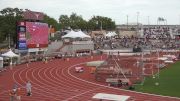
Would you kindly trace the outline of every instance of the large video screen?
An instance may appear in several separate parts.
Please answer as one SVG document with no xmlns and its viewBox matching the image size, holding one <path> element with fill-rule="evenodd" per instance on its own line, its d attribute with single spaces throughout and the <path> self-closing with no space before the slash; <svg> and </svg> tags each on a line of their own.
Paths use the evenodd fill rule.
<svg viewBox="0 0 180 101">
<path fill-rule="evenodd" d="M 36 48 L 47 47 L 48 45 L 48 24 L 39 22 L 26 22 L 26 39 L 27 47 L 30 48 Z"/>
</svg>

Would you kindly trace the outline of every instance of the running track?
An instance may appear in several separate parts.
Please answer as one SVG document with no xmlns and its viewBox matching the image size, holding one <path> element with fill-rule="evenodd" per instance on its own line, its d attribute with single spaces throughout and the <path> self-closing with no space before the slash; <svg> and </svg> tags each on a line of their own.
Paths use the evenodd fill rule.
<svg viewBox="0 0 180 101">
<path fill-rule="evenodd" d="M 99 101 L 91 97 L 97 93 L 108 93 L 112 94 L 127 95 L 132 97 L 129 101 L 180 101 L 180 98 L 166 97 L 165 97 L 154 95 L 138 93 L 130 91 L 126 91 L 118 88 L 113 88 L 90 80 L 88 80 L 93 78 L 93 74 L 86 74 L 87 77 L 83 77 L 83 79 L 81 78 L 80 74 L 78 74 L 73 71 L 73 67 L 75 66 L 82 65 L 86 62 L 88 61 L 92 61 L 91 57 L 82 57 L 80 58 L 72 58 L 68 61 L 64 61 L 63 59 L 57 59 L 50 61 L 47 63 L 40 62 L 36 62 L 30 63 L 28 67 L 27 68 L 26 64 L 16 66 L 13 70 L 9 70 L 5 72 L 2 73 L 0 77 L 0 101 L 9 101 L 8 90 L 11 89 L 13 84 L 17 82 L 18 86 L 23 88 L 28 80 L 30 80 L 32 84 L 33 88 L 32 89 L 32 96 L 28 97 L 24 93 L 22 97 L 22 101 Z M 100 60 L 106 58 L 104 55 L 102 59 L 100 56 L 97 56 L 92 60 Z"/>
</svg>

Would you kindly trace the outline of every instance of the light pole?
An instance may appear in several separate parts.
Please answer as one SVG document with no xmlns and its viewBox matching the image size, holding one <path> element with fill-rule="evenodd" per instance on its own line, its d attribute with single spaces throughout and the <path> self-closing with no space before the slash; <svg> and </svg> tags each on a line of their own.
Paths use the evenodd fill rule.
<svg viewBox="0 0 180 101">
<path fill-rule="evenodd" d="M 180 13 L 179 15 L 179 26 L 180 24 Z"/>
<path fill-rule="evenodd" d="M 100 29 L 102 32 L 102 21 L 101 21 L 97 21 L 96 23 L 99 27 L 99 22 L 100 22 Z"/>
<path fill-rule="evenodd" d="M 128 14 L 127 16 L 127 31 L 128 29 Z"/>
<path fill-rule="evenodd" d="M 150 25 L 150 17 L 148 15 L 148 25 Z"/>
<path fill-rule="evenodd" d="M 102 30 L 102 21 L 100 21 L 101 27 L 101 32 Z"/>
<path fill-rule="evenodd" d="M 137 12 L 137 30 L 139 30 L 139 12 Z"/>
</svg>

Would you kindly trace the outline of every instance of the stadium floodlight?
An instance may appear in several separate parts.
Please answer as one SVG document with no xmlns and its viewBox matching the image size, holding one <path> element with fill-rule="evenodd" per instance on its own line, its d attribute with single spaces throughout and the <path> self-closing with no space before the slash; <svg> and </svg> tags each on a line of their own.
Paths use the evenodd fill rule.
<svg viewBox="0 0 180 101">
<path fill-rule="evenodd" d="M 148 25 L 150 25 L 150 16 L 148 16 Z"/>
<path fill-rule="evenodd" d="M 141 13 L 137 12 L 137 31 L 139 28 L 139 14 Z"/>
<path fill-rule="evenodd" d="M 179 15 L 179 26 L 180 24 L 180 13 Z"/>
<path fill-rule="evenodd" d="M 128 29 L 128 18 L 129 16 L 127 14 L 127 31 Z"/>
</svg>

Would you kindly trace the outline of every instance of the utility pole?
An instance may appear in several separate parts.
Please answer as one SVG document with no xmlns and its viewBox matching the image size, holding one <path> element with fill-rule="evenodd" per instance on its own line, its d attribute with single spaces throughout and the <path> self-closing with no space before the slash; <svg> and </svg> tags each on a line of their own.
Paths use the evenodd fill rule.
<svg viewBox="0 0 180 101">
<path fill-rule="evenodd" d="M 127 31 L 128 29 L 128 14 L 127 16 Z"/>
<path fill-rule="evenodd" d="M 100 21 L 101 25 L 100 28 L 102 32 L 102 21 Z"/>
<path fill-rule="evenodd" d="M 9 34 L 8 39 L 9 43 L 8 41 L 9 45 L 8 48 L 10 49 L 11 48 L 11 44 L 10 33 Z"/>
<path fill-rule="evenodd" d="M 139 12 L 137 12 L 137 31 L 139 31 Z"/>
<path fill-rule="evenodd" d="M 179 26 L 180 24 L 180 13 L 179 15 Z"/>
<path fill-rule="evenodd" d="M 102 32 L 102 22 L 103 21 L 98 21 L 100 20 L 96 21 L 97 26 L 99 27 L 99 22 L 100 22 L 100 29 Z"/>
<path fill-rule="evenodd" d="M 150 25 L 150 17 L 148 15 L 148 25 Z"/>
</svg>

